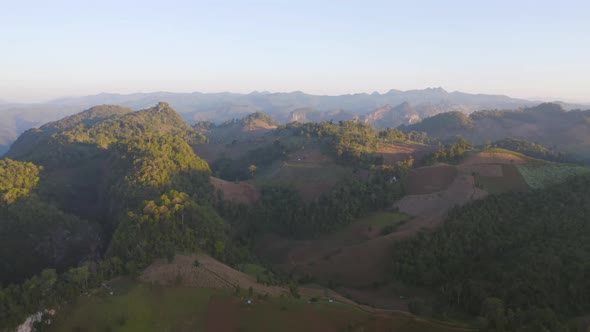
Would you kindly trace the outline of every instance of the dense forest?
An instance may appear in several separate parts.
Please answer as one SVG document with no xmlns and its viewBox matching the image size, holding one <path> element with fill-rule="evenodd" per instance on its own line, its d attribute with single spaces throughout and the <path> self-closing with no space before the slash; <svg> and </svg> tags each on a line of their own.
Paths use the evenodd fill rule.
<svg viewBox="0 0 590 332">
<path fill-rule="evenodd" d="M 504 149 L 518 152 L 530 157 L 555 162 L 572 162 L 576 160 L 564 153 L 540 144 L 520 139 L 510 138 L 506 138 L 490 144 L 490 147 Z"/>
<path fill-rule="evenodd" d="M 392 175 L 391 170 L 375 172 L 370 181 L 363 181 L 352 179 L 343 181 L 338 184 L 329 192 L 320 196 L 317 201 L 306 202 L 295 189 L 288 187 L 263 187 L 261 200 L 252 205 L 248 205 L 219 201 L 219 212 L 241 232 L 237 235 L 244 238 L 248 242 L 264 231 L 269 231 L 289 237 L 296 238 L 308 238 L 335 231 L 347 225 L 358 218 L 374 211 L 388 207 L 391 203 L 403 195 L 403 187 L 400 182 L 395 183 L 391 182 Z"/>
<path fill-rule="evenodd" d="M 145 266 L 155 257 L 169 256 L 180 250 L 206 250 L 219 259 L 228 260 L 241 254 L 228 243 L 227 225 L 211 207 L 212 187 L 209 181 L 209 165 L 197 156 L 189 144 L 202 141 L 202 137 L 196 133 L 164 102 L 153 108 L 131 113 L 118 111 L 117 107 L 103 107 L 101 113 L 93 109 L 24 134 L 10 151 L 10 155 L 23 162 L 3 159 L 0 164 L 0 193 L 3 199 L 0 203 L 1 282 L 19 282 L 30 277 L 20 285 L 10 285 L 0 289 L 0 328 L 13 326 L 27 315 L 47 307 L 48 303 L 58 304 L 71 299 L 90 287 L 96 287 L 101 281 L 121 273 L 132 273 Z M 80 206 L 103 213 L 87 221 L 66 211 L 78 211 Z"/>
<path fill-rule="evenodd" d="M 455 163 L 461 160 L 464 156 L 466 151 L 472 149 L 472 145 L 460 136 L 451 140 L 447 143 L 439 142 L 438 150 L 425 158 L 425 164 L 433 164 L 437 162 L 451 163 Z"/>
<path fill-rule="evenodd" d="M 92 254 L 92 246 L 98 243 L 97 231 L 90 223 L 75 216 L 67 214 L 41 200 L 34 191 L 37 185 L 41 168 L 31 163 L 14 161 L 9 159 L 2 159 L 0 163 L 0 195 L 2 199 L 0 203 L 0 283 L 19 281 L 41 271 L 43 267 L 50 266 L 62 270 L 75 264 L 86 255 Z"/>
<path fill-rule="evenodd" d="M 580 176 L 546 190 L 527 193 L 514 193 L 494 196 L 453 211 L 445 224 L 434 232 L 421 234 L 396 246 L 393 257 L 393 276 L 408 282 L 431 289 L 437 293 L 437 300 L 429 305 L 423 304 L 415 307 L 424 313 L 429 312 L 438 315 L 459 311 L 480 317 L 479 322 L 482 329 L 488 331 L 567 331 L 562 322 L 564 318 L 584 314 L 590 311 L 590 249 L 590 176 Z"/>
<path fill-rule="evenodd" d="M 473 123 L 471 118 L 463 113 L 455 111 L 451 112 L 441 113 L 425 119 L 415 124 L 408 126 L 402 126 L 399 128 L 405 131 L 438 132 L 439 131 L 452 131 L 471 127 Z"/>
<path fill-rule="evenodd" d="M 406 133 L 400 130 L 391 128 L 379 131 L 367 124 L 357 121 L 340 121 L 336 123 L 331 121 L 330 122 L 308 123 L 302 123 L 294 122 L 278 128 L 277 132 L 287 131 L 296 136 L 316 139 L 326 145 L 326 152 L 332 155 L 342 162 L 359 166 L 369 167 L 374 164 L 380 164 L 374 153 L 381 144 L 389 142 L 404 142 L 427 143 L 431 142 L 425 132 L 411 131 Z"/>
<path fill-rule="evenodd" d="M 240 158 L 234 159 L 223 157 L 211 164 L 212 173 L 217 177 L 230 181 L 234 181 L 245 180 L 251 178 L 251 174 L 248 169 L 250 165 L 254 165 L 258 168 L 262 168 L 270 166 L 275 162 L 286 158 L 288 153 L 293 151 L 293 148 L 287 146 L 278 139 L 272 142 L 272 144 L 248 151 L 246 155 Z"/>
</svg>

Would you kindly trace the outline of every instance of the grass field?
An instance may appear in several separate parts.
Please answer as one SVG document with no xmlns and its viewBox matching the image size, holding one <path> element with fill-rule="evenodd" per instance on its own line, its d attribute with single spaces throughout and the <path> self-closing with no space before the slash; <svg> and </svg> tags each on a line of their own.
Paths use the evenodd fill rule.
<svg viewBox="0 0 590 332">
<path fill-rule="evenodd" d="M 208 301 L 214 291 L 208 289 L 183 287 L 159 287 L 135 283 L 128 280 L 119 280 L 113 287 L 114 294 L 110 296 L 110 290 L 103 289 L 93 296 L 81 296 L 76 302 L 71 304 L 67 314 L 61 314 L 51 327 L 51 331 L 98 331 L 126 331 L 130 332 L 137 331 L 191 331 L 202 330 L 206 322 Z M 118 284 L 126 283 L 122 286 Z"/>
<path fill-rule="evenodd" d="M 361 331 L 448 332 L 456 330 L 427 320 L 400 314 L 375 314 L 338 301 L 330 302 L 325 298 L 307 298 L 277 297 L 264 299 L 254 296 L 251 304 L 246 303 L 249 297 L 243 295 L 237 296 L 231 291 L 176 286 L 166 287 L 138 283 L 127 277 L 111 283 L 111 289 L 102 289 L 94 294 L 82 296 L 59 313 L 50 330 L 63 332 L 88 331 L 134 332 L 165 331 L 175 332 L 194 331 L 222 332 L 229 331 L 282 331 L 289 332 L 308 331 L 312 332 L 339 331 Z"/>
<path fill-rule="evenodd" d="M 318 198 L 323 193 L 329 191 L 338 181 L 354 176 L 352 169 L 338 165 L 332 162 L 328 163 L 316 163 L 308 161 L 291 161 L 281 161 L 272 166 L 269 170 L 254 177 L 250 182 L 256 186 L 275 185 L 279 185 L 294 186 L 301 194 L 304 199 L 311 200 Z"/>
<path fill-rule="evenodd" d="M 377 212 L 361 219 L 357 223 L 369 226 L 375 226 L 380 227 L 391 225 L 396 225 L 403 221 L 407 220 L 408 216 L 404 214 L 398 212 L 388 211 L 383 211 L 381 212 Z"/>
<path fill-rule="evenodd" d="M 530 163 L 532 164 L 518 165 L 518 170 L 522 175 L 527 184 L 534 189 L 540 189 L 550 185 L 562 182 L 569 177 L 590 172 L 590 169 L 585 167 L 572 165 L 553 163 Z"/>
<path fill-rule="evenodd" d="M 324 247 L 336 248 L 346 246 L 354 245 L 365 242 L 374 237 L 379 236 L 379 232 L 385 227 L 396 227 L 408 220 L 409 217 L 405 214 L 399 212 L 389 211 L 380 211 L 359 219 L 346 227 L 332 234 L 327 235 L 317 240 Z"/>
<path fill-rule="evenodd" d="M 515 165 L 499 165 L 502 170 L 502 177 L 476 175 L 475 177 L 476 185 L 490 194 L 495 194 L 513 191 L 527 191 L 531 189 Z"/>
</svg>

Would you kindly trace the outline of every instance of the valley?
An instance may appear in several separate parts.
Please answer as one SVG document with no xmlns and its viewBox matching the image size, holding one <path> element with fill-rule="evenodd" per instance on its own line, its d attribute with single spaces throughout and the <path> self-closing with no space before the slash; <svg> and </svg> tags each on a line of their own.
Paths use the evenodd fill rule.
<svg viewBox="0 0 590 332">
<path fill-rule="evenodd" d="M 201 121 L 190 127 L 168 104 L 162 102 L 141 112 L 118 106 L 100 106 L 23 133 L 8 152 L 0 173 L 2 200 L 0 214 L 5 226 L 0 232 L 8 252 L 27 252 L 28 262 L 11 255 L 2 256 L 1 266 L 10 286 L 0 288 L 1 328 L 18 326 L 29 315 L 47 308 L 57 311 L 46 328 L 50 331 L 148 331 L 152 330 L 257 331 L 476 331 L 483 322 L 494 325 L 498 317 L 472 310 L 511 290 L 504 284 L 498 292 L 473 269 L 479 263 L 463 252 L 472 245 L 470 236 L 480 237 L 482 244 L 491 239 L 486 232 L 542 239 L 549 237 L 532 219 L 518 219 L 531 225 L 525 231 L 509 221 L 520 213 L 518 204 L 512 217 L 493 204 L 526 200 L 531 206 L 558 194 L 573 181 L 587 181 L 590 169 L 580 163 L 568 163 L 559 150 L 519 139 L 476 145 L 460 137 L 438 138 L 430 134 L 471 125 L 480 115 L 476 112 L 457 126 L 427 122 L 419 127 L 376 129 L 361 121 L 293 122 L 281 125 L 265 114 L 257 113 L 217 125 Z M 523 274 L 504 255 L 496 256 L 493 249 L 502 244 L 524 256 L 531 248 L 520 238 L 514 243 L 488 244 L 475 252 L 506 267 L 506 273 Z M 539 219 L 572 205 L 579 209 L 590 196 L 583 185 L 562 197 L 579 192 L 575 200 L 550 199 Z M 556 233 L 580 244 L 588 235 L 584 225 L 574 234 L 567 223 L 583 225 L 583 214 L 575 212 Z M 520 315 L 536 315 L 533 297 L 516 301 L 508 296 L 497 301 L 526 309 Z M 585 255 L 585 245 L 578 253 L 554 243 L 549 250 L 563 250 L 559 255 Z M 499 214 L 501 219 L 473 231 L 467 219 L 479 224 Z M 37 245 L 27 247 L 17 240 L 25 234 L 35 235 Z M 470 284 L 457 273 L 463 270 L 482 284 Z M 554 316 L 549 324 L 570 324 L 570 319 Z M 555 302 L 549 311 L 571 316 Z M 38 226 L 49 217 L 53 221 L 50 228 Z M 561 298 L 561 288 L 555 288 L 551 296 Z M 446 235 L 465 239 L 454 244 Z M 436 254 L 445 257 L 433 263 Z"/>
</svg>

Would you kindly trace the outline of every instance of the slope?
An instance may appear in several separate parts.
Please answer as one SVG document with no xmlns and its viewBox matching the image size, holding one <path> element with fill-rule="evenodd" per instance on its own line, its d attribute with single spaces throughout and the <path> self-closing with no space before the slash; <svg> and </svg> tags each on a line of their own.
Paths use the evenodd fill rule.
<svg viewBox="0 0 590 332">
<path fill-rule="evenodd" d="M 562 153 L 580 161 L 590 161 L 590 111 L 582 111 L 576 110 L 567 112 L 558 104 L 545 103 L 536 106 L 515 111 L 484 111 L 472 113 L 469 117 L 456 113 L 443 113 L 403 129 L 406 130 L 426 131 L 429 136 L 445 139 L 458 135 L 477 145 L 502 140 L 506 138 L 512 138 L 530 141 L 550 147 Z"/>
</svg>

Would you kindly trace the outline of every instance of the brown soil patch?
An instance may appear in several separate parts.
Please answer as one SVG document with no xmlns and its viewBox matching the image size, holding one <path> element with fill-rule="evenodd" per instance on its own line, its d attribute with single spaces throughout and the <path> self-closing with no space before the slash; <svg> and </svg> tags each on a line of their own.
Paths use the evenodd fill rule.
<svg viewBox="0 0 590 332">
<path fill-rule="evenodd" d="M 212 296 L 209 301 L 207 315 L 206 331 L 213 332 L 231 332 L 238 331 L 239 313 L 237 304 L 224 297 Z"/>
<path fill-rule="evenodd" d="M 396 143 L 381 146 L 376 152 L 377 155 L 381 155 L 383 158 L 383 164 L 388 165 L 395 165 L 399 162 L 409 159 L 411 156 L 414 160 L 418 161 L 434 151 L 433 147 L 427 145 L 406 143 Z"/>
<path fill-rule="evenodd" d="M 297 151 L 289 155 L 289 161 L 295 161 L 303 163 L 311 163 L 315 164 L 322 163 L 329 163 L 333 162 L 332 158 L 327 155 L 322 153 L 319 147 L 313 146 L 315 147 L 309 147 L 306 149 Z"/>
<path fill-rule="evenodd" d="M 473 176 L 466 174 L 460 174 L 454 180 L 447 190 L 435 193 L 420 195 L 407 195 L 394 205 L 399 208 L 401 212 L 415 216 L 432 216 L 443 217 L 447 211 L 456 206 L 460 206 L 472 200 L 480 199 L 488 194 L 484 191 L 476 188 Z"/>
<path fill-rule="evenodd" d="M 407 300 L 400 298 L 400 295 L 407 295 L 406 292 L 395 294 L 388 290 L 380 288 L 357 289 L 349 288 L 344 288 L 339 290 L 343 293 L 348 295 L 352 298 L 361 303 L 369 303 L 373 306 L 383 309 L 406 311 L 408 310 Z"/>
<path fill-rule="evenodd" d="M 221 190 L 224 195 L 224 200 L 232 201 L 240 203 L 245 203 L 250 204 L 256 202 L 260 197 L 260 191 L 253 185 L 249 183 L 243 182 L 236 183 L 223 180 L 215 177 L 211 177 L 210 180 L 216 190 Z"/>
<path fill-rule="evenodd" d="M 461 164 L 463 165 L 486 164 L 524 164 L 527 162 L 521 157 L 510 153 L 494 152 L 481 152 L 466 157 Z"/>
<path fill-rule="evenodd" d="M 502 166 L 498 164 L 462 164 L 457 167 L 463 172 L 466 173 L 471 174 L 475 173 L 475 175 L 491 177 L 502 177 L 503 175 Z"/>
<path fill-rule="evenodd" d="M 323 240 L 305 241 L 291 241 L 275 237 L 275 242 L 265 249 L 264 243 L 259 249 L 259 253 L 263 255 L 275 250 L 283 254 L 275 254 L 275 258 L 279 263 L 277 267 L 286 272 L 294 272 L 300 275 L 308 274 L 317 277 L 320 282 L 328 284 L 332 282 L 337 285 L 355 288 L 359 287 L 363 288 L 372 287 L 374 282 L 382 282 L 388 278 L 387 269 L 390 262 L 392 246 L 398 240 L 413 235 L 423 227 L 438 225 L 442 219 L 429 217 L 420 219 L 416 218 L 399 227 L 397 231 L 388 235 L 379 237 L 357 244 L 333 247 L 326 243 L 317 243 Z"/>
<path fill-rule="evenodd" d="M 263 256 L 267 252 L 272 252 L 276 261 L 281 263 L 277 266 L 284 271 L 294 271 L 298 274 L 309 274 L 315 276 L 322 282 L 327 283 L 331 281 L 335 284 L 351 288 L 371 288 L 374 282 L 381 282 L 388 279 L 387 271 L 393 246 L 397 241 L 411 236 L 423 229 L 432 229 L 442 222 L 451 208 L 486 196 L 487 193 L 475 187 L 474 180 L 470 174 L 458 174 L 447 189 L 435 193 L 420 195 L 408 195 L 394 205 L 401 211 L 415 217 L 399 227 L 395 232 L 388 235 L 374 238 L 357 244 L 343 245 L 339 243 L 331 243 L 324 239 L 304 241 L 290 241 L 276 237 L 272 239 L 267 238 L 268 243 L 261 243 L 260 252 Z M 432 168 L 439 172 L 438 167 L 447 171 L 450 167 L 436 166 Z"/>
<path fill-rule="evenodd" d="M 255 278 L 234 269 L 204 254 L 195 254 L 191 255 L 177 255 L 171 264 L 162 259 L 157 260 L 144 270 L 140 277 L 140 281 L 165 285 L 172 285 L 179 282 L 184 285 L 194 287 L 198 287 L 220 289 L 231 289 L 238 285 L 243 289 L 247 289 L 251 286 L 255 292 L 262 294 L 266 293 L 275 296 L 288 292 L 284 289 L 279 287 L 262 285 L 257 283 Z M 197 258 L 201 266 L 195 267 L 194 262 Z"/>
<path fill-rule="evenodd" d="M 452 166 L 444 164 L 434 166 L 421 168 L 412 170 L 407 177 L 405 184 L 405 189 L 409 195 L 426 194 L 441 191 L 449 187 L 455 178 L 457 172 L 455 168 Z"/>
</svg>

